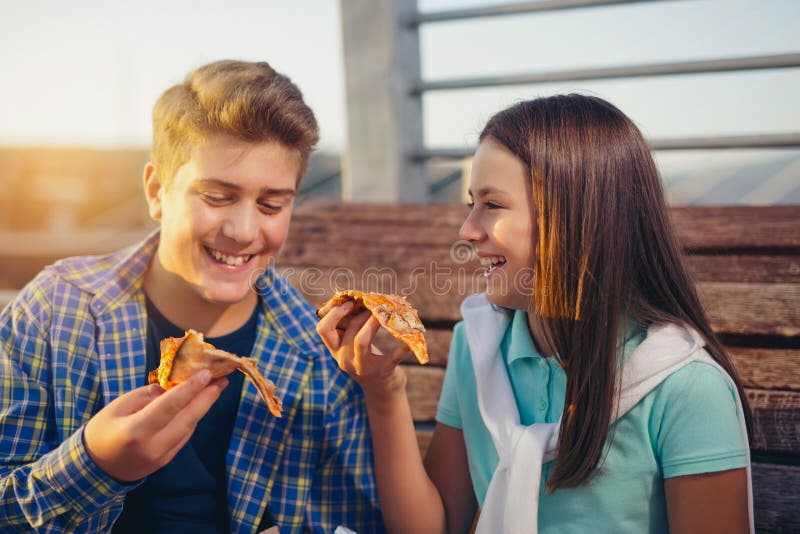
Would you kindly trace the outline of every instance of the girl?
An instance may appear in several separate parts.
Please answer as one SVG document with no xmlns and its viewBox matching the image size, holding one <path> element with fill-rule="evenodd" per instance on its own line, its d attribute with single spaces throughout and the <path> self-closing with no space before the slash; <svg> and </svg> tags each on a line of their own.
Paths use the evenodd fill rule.
<svg viewBox="0 0 800 534">
<path fill-rule="evenodd" d="M 468 297 L 462 306 L 463 321 L 455 328 L 434 434 L 424 464 L 420 457 L 405 389 L 406 378 L 396 358 L 380 355 L 370 346 L 379 324 L 366 313 L 356 316 L 342 336 L 334 326 L 352 309 L 347 303 L 322 318 L 317 329 L 339 365 L 364 389 L 373 440 L 380 501 L 387 527 L 394 532 L 467 532 L 480 506 L 479 532 L 584 532 L 746 532 L 752 529 L 748 436 L 751 416 L 736 373 L 708 322 L 685 267 L 670 222 L 659 176 L 644 138 L 634 124 L 614 106 L 596 97 L 567 95 L 522 102 L 494 115 L 484 129 L 472 164 L 470 212 L 458 235 L 472 244 L 486 267 L 486 293 Z"/>
</svg>

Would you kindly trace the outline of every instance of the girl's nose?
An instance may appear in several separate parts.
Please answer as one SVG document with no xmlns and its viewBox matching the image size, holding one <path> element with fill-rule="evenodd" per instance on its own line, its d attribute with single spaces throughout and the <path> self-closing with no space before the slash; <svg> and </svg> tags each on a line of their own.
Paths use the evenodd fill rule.
<svg viewBox="0 0 800 534">
<path fill-rule="evenodd" d="M 472 242 L 480 240 L 482 234 L 479 226 L 475 220 L 475 213 L 473 209 L 469 214 L 461 226 L 458 232 L 459 239 Z"/>
</svg>

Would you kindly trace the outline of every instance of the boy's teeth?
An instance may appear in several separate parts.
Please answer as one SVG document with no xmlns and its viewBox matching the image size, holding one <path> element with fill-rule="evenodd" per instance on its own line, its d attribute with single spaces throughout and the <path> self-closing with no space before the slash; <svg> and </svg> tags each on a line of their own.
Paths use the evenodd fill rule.
<svg viewBox="0 0 800 534">
<path fill-rule="evenodd" d="M 231 266 L 239 266 L 247 262 L 251 257 L 251 255 L 241 256 L 233 256 L 227 255 L 213 249 L 209 249 L 212 255 L 216 260 L 224 263 Z"/>
</svg>

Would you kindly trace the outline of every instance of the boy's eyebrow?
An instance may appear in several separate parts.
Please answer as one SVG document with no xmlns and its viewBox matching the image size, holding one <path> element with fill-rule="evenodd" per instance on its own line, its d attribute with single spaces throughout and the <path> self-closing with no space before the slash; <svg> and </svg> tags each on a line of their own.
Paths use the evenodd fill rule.
<svg viewBox="0 0 800 534">
<path fill-rule="evenodd" d="M 220 179 L 214 178 L 204 178 L 196 180 L 196 183 L 208 185 L 215 185 L 234 190 L 242 190 L 241 186 L 235 183 Z M 267 187 L 262 189 L 261 193 L 274 196 L 281 195 L 289 195 L 294 196 L 297 191 L 293 188 L 273 188 Z"/>
</svg>

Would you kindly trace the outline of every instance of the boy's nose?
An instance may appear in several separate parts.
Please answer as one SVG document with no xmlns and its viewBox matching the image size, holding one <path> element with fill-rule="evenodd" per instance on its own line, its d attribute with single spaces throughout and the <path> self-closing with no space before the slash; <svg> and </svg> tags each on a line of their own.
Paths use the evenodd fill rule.
<svg viewBox="0 0 800 534">
<path fill-rule="evenodd" d="M 258 232 L 258 215 L 254 209 L 246 208 L 242 206 L 238 206 L 230 212 L 223 224 L 222 230 L 225 236 L 239 243 L 249 243 L 255 240 Z"/>
</svg>

